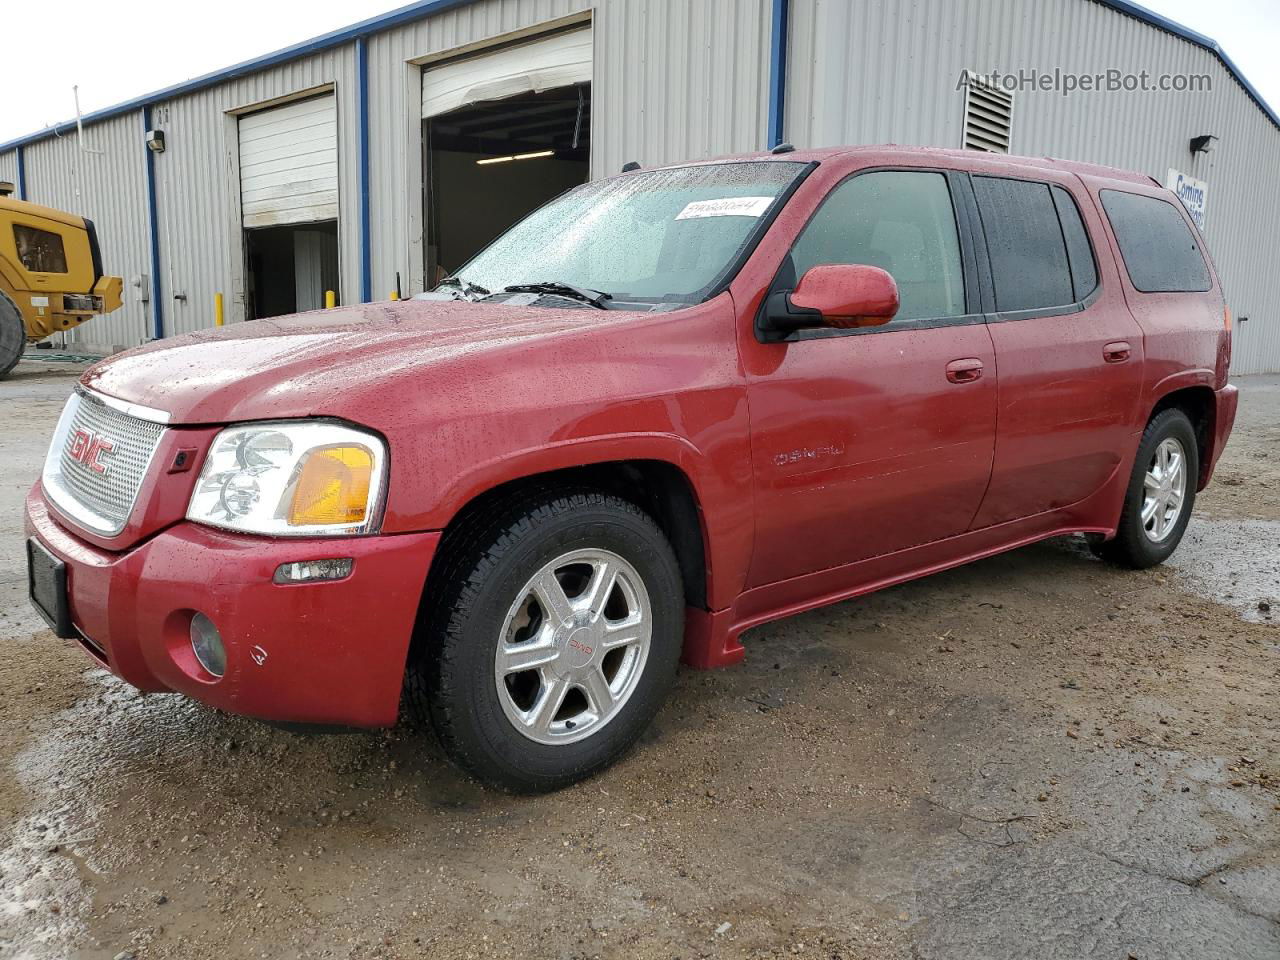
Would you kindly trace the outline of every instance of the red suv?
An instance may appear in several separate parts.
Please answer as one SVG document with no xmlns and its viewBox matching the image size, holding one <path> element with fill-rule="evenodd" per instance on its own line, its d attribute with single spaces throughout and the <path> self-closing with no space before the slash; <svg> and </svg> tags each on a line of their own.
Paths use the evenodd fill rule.
<svg viewBox="0 0 1280 960">
<path fill-rule="evenodd" d="M 738 662 L 747 628 L 1058 534 L 1085 532 L 1099 555 L 1132 567 L 1161 563 L 1176 547 L 1235 420 L 1237 393 L 1227 382 L 1231 332 L 1221 290 L 1199 236 L 1175 197 L 1146 177 L 1088 165 L 960 152 L 879 148 L 790 151 L 626 173 L 572 190 L 527 217 L 423 299 L 348 307 L 198 333 L 117 355 L 86 372 L 60 419 L 43 474 L 26 501 L 31 597 L 59 636 L 75 640 L 112 672 L 145 691 L 178 691 L 222 709 L 282 721 L 374 727 L 395 724 L 401 700 L 429 719 L 449 755 L 485 782 L 520 791 L 556 788 L 602 768 L 635 741 L 667 695 L 680 660 L 703 669 Z"/>
</svg>

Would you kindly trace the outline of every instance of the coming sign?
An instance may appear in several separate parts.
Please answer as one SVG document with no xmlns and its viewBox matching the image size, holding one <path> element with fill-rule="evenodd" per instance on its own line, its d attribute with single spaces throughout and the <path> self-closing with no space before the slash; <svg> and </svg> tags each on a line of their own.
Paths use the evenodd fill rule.
<svg viewBox="0 0 1280 960">
<path fill-rule="evenodd" d="M 1176 194 L 1182 202 L 1199 229 L 1203 232 L 1205 225 L 1205 213 L 1207 200 L 1208 184 L 1170 168 L 1168 174 L 1165 186 Z"/>
</svg>

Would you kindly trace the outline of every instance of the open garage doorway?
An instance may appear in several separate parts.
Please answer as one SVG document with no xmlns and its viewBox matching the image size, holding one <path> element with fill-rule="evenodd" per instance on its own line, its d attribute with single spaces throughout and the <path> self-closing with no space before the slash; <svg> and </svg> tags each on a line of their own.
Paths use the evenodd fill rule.
<svg viewBox="0 0 1280 960">
<path fill-rule="evenodd" d="M 590 178 L 591 30 L 576 28 L 424 69 L 423 88 L 427 239 L 425 264 L 428 289 L 454 272 L 501 233 L 548 200 Z"/>
<path fill-rule="evenodd" d="M 337 221 L 317 223 L 260 228 L 245 231 L 248 278 L 246 302 L 246 319 L 258 319 L 324 307 L 326 290 L 334 292 L 336 302 L 340 302 Z"/>
<path fill-rule="evenodd" d="M 338 170 L 336 104 L 334 95 L 328 92 L 247 113 L 238 118 L 240 186 L 246 272 L 245 319 L 257 319 L 324 307 L 326 291 L 333 291 L 341 303 L 338 281 Z"/>
</svg>

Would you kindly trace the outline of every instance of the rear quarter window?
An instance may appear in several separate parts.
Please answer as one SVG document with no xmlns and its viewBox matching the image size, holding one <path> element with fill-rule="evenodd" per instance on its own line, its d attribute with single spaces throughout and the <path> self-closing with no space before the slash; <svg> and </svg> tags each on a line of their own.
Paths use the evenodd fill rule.
<svg viewBox="0 0 1280 960">
<path fill-rule="evenodd" d="M 1211 276 L 1198 240 L 1177 208 L 1170 202 L 1158 198 L 1113 190 L 1103 190 L 1100 194 L 1105 211 L 1113 229 L 1128 276 L 1135 289 L 1145 293 L 1180 292 L 1203 292 L 1212 288 Z"/>
</svg>

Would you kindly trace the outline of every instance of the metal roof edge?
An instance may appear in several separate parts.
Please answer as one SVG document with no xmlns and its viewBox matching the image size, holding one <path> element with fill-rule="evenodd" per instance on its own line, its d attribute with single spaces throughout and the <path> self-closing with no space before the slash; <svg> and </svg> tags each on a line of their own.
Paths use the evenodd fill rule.
<svg viewBox="0 0 1280 960">
<path fill-rule="evenodd" d="M 81 119 L 81 123 L 91 123 L 111 118 L 172 97 L 194 92 L 236 78 L 322 51 L 457 7 L 468 5 L 477 0 L 418 0 L 407 5 L 357 23 L 208 74 L 203 75 L 85 115 Z M 1102 5 L 1175 35 L 1207 50 L 1215 55 L 1276 127 L 1280 129 L 1280 116 L 1267 102 L 1215 40 L 1186 27 L 1130 0 L 1094 0 Z M 75 120 L 68 120 L 0 144 L 0 154 L 75 129 Z"/>
<path fill-rule="evenodd" d="M 1236 80 L 1244 87 L 1246 91 L 1259 107 L 1271 120 L 1276 126 L 1280 128 L 1280 116 L 1261 95 L 1234 62 L 1215 41 L 1213 50 Z"/>
<path fill-rule="evenodd" d="M 1214 54 L 1277 128 L 1280 128 L 1280 116 L 1246 77 L 1217 41 L 1130 0 L 1094 0 L 1102 5 L 1156 27 L 1203 48 Z"/>
<path fill-rule="evenodd" d="M 249 60 L 181 82 L 82 116 L 81 123 L 87 124 L 112 118 L 170 98 L 194 92 L 237 78 L 352 42 L 357 39 L 458 7 L 470 4 L 476 0 L 419 0 L 413 3 L 356 23 Z M 0 144 L 0 153 L 74 130 L 77 121 L 70 119 Z"/>
</svg>

